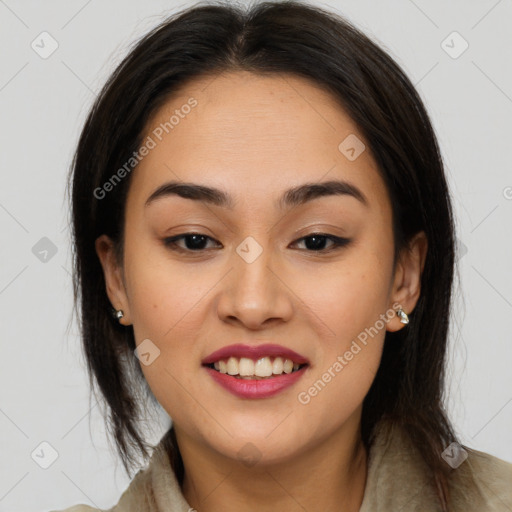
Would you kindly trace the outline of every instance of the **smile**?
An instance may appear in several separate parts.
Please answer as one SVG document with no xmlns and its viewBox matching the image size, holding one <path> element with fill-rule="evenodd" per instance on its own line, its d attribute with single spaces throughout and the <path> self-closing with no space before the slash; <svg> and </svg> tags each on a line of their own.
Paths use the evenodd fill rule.
<svg viewBox="0 0 512 512">
<path fill-rule="evenodd" d="M 259 345 L 239 344 L 229 345 L 215 351 L 201 361 L 203 367 L 217 384 L 237 397 L 245 399 L 256 399 L 267 398 L 275 395 L 295 384 L 305 373 L 310 365 L 307 358 L 288 348 L 281 345 L 268 343 Z"/>
<path fill-rule="evenodd" d="M 239 379 L 254 380 L 269 379 L 284 374 L 290 374 L 298 370 L 306 364 L 295 363 L 290 359 L 286 358 L 265 356 L 260 358 L 255 361 L 246 357 L 239 358 L 235 357 L 231 357 L 217 361 L 207 366 L 223 374 L 229 375 Z"/>
</svg>

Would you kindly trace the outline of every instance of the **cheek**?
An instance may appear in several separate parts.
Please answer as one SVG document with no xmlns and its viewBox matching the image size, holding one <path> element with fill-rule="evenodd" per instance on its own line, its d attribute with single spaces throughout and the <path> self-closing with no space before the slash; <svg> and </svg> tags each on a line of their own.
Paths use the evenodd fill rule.
<svg viewBox="0 0 512 512">
<path fill-rule="evenodd" d="M 189 388 L 193 372 L 196 371 L 201 357 L 196 339 L 204 320 L 204 309 L 201 302 L 215 283 L 215 276 L 206 276 L 200 280 L 194 279 L 189 272 L 185 273 L 173 267 L 169 262 L 165 263 L 151 259 L 147 253 L 126 258 L 127 278 L 127 285 L 130 303 L 130 312 L 137 346 L 148 338 L 156 348 L 152 348 L 158 355 L 150 365 L 141 365 L 142 370 L 153 392 L 160 403 L 164 404 L 171 399 L 184 399 L 180 390 Z"/>
<path fill-rule="evenodd" d="M 342 266 L 335 272 L 330 272 L 324 276 L 306 277 L 302 279 L 302 293 L 309 298 L 308 304 L 317 314 L 317 330 L 328 328 L 329 334 L 322 337 L 321 349 L 318 353 L 317 363 L 304 383 L 297 398 L 299 403 L 306 408 L 308 418 L 322 418 L 322 422 L 334 426 L 348 417 L 362 402 L 374 379 L 380 363 L 386 329 L 386 321 L 391 318 L 388 302 L 389 298 L 388 294 L 390 274 L 390 262 L 384 262 L 375 256 L 377 253 L 361 251 Z"/>
<path fill-rule="evenodd" d="M 358 408 L 362 407 L 362 403 L 372 384 L 379 366 L 383 344 L 383 337 L 379 334 L 369 341 L 366 345 L 356 341 L 345 350 L 332 356 L 324 367 L 315 369 L 314 375 L 304 383 L 297 396 L 298 406 L 303 410 L 299 413 L 303 419 L 304 425 L 315 429 L 319 424 L 325 436 L 335 431 L 351 417 Z"/>
<path fill-rule="evenodd" d="M 370 251 L 355 251 L 344 262 L 330 266 L 323 271 L 314 273 L 304 272 L 297 282 L 297 293 L 304 301 L 308 309 L 316 314 L 309 317 L 314 318 L 319 330 L 323 324 L 323 332 L 324 348 L 332 359 L 332 351 L 344 351 L 351 340 L 357 338 L 360 333 L 374 325 L 389 307 L 389 284 L 391 277 L 390 269 L 391 263 L 378 258 Z M 378 322 L 382 331 L 382 322 Z"/>
<path fill-rule="evenodd" d="M 371 286 L 358 274 L 352 273 L 344 278 L 329 284 L 321 298 L 322 302 L 323 321 L 334 334 L 321 340 L 322 348 L 318 353 L 317 363 L 312 369 L 297 397 L 298 403 L 305 408 L 304 415 L 305 421 L 323 424 L 328 430 L 336 428 L 347 419 L 362 403 L 371 386 L 379 367 L 386 333 L 386 322 L 390 317 L 386 302 L 386 287 L 384 282 L 373 281 Z"/>
<path fill-rule="evenodd" d="M 198 303 L 204 294 L 203 290 L 193 287 L 183 278 L 170 280 L 156 272 L 145 276 L 134 289 L 134 298 L 131 304 L 135 312 L 133 319 L 134 333 L 137 345 L 147 339 L 151 340 L 151 346 L 158 356 L 148 365 L 140 364 L 143 374 L 154 396 L 171 417 L 181 419 L 180 413 L 183 409 L 191 411 L 198 405 L 192 398 L 195 385 L 194 379 L 199 369 L 201 356 L 196 342 L 197 336 L 203 322 L 203 316 Z"/>
<path fill-rule="evenodd" d="M 127 275 L 127 283 L 130 305 L 130 309 L 134 326 L 137 330 L 136 337 L 137 341 L 142 337 L 153 337 L 157 340 L 167 343 L 191 334 L 198 326 L 197 314 L 200 302 L 215 282 L 215 276 L 202 273 L 202 279 L 196 279 L 194 269 L 183 270 L 183 266 L 179 266 L 166 257 L 164 252 L 158 249 L 152 251 L 132 252 L 126 261 Z M 180 337 L 175 335 L 179 329 Z"/>
</svg>

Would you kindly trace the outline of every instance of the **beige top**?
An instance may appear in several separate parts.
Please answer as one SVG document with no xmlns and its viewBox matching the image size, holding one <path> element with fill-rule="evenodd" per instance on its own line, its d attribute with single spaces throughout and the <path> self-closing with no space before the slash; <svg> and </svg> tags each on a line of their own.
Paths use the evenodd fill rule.
<svg viewBox="0 0 512 512">
<path fill-rule="evenodd" d="M 359 512 L 440 512 L 441 508 L 437 500 L 434 489 L 430 485 L 426 467 L 411 443 L 397 427 L 380 426 L 369 453 L 367 477 L 364 498 Z M 512 464 L 485 453 L 468 449 L 468 457 L 458 468 L 452 469 L 450 487 L 453 502 L 449 512 L 512 512 Z M 104 512 L 189 512 L 193 510 L 184 498 L 161 441 L 155 448 L 147 467 L 136 474 L 116 505 Z M 86 505 L 77 505 L 58 512 L 97 512 L 101 510 Z M 477 481 L 468 481 L 466 470 L 472 467 Z"/>
</svg>

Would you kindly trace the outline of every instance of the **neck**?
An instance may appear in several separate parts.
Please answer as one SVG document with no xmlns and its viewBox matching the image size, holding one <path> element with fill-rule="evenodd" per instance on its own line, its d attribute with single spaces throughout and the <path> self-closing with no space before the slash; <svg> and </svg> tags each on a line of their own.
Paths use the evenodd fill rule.
<svg viewBox="0 0 512 512">
<path fill-rule="evenodd" d="M 272 464 L 262 461 L 249 468 L 237 460 L 204 450 L 204 445 L 200 445 L 177 428 L 176 435 L 185 470 L 182 492 L 190 506 L 201 512 L 229 512 L 243 510 L 247 512 L 264 512 L 282 509 L 291 512 L 303 512 L 307 510 L 358 512 L 363 501 L 367 471 L 367 453 L 361 439 L 359 423 L 353 425 L 347 424 L 318 444 L 303 450 L 292 459 Z"/>
</svg>

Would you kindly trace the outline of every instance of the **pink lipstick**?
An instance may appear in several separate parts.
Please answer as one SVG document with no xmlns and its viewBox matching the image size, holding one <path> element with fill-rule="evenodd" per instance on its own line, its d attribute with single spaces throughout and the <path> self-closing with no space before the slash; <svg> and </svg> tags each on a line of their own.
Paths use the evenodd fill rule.
<svg viewBox="0 0 512 512">
<path fill-rule="evenodd" d="M 282 346 L 273 344 L 267 344 L 255 346 L 238 344 L 228 346 L 214 352 L 202 360 L 204 368 L 217 383 L 236 396 L 246 399 L 266 398 L 273 396 L 295 384 L 304 374 L 309 365 L 308 359 L 292 350 Z M 259 371 L 253 370 L 259 361 L 263 366 L 259 366 Z M 242 366 L 246 369 L 244 373 Z"/>
</svg>

